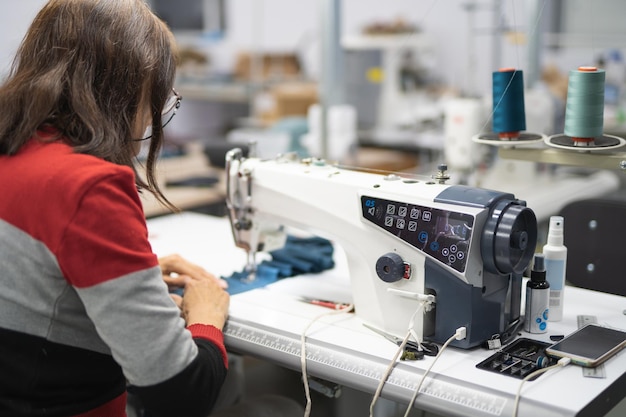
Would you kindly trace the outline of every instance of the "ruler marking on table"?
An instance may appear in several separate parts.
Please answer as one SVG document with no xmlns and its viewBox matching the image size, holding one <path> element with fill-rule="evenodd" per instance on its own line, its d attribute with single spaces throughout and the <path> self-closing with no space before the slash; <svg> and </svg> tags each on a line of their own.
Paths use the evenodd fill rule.
<svg viewBox="0 0 626 417">
<path fill-rule="evenodd" d="M 353 351 L 321 341 L 308 339 L 306 349 L 309 366 L 313 363 L 344 371 L 364 378 L 369 385 L 377 385 L 389 364 L 387 360 L 361 352 L 355 355 Z M 261 348 L 283 353 L 299 359 L 301 354 L 301 346 L 299 336 L 285 331 L 264 326 L 231 319 L 224 331 L 227 345 L 236 345 L 236 341 L 251 343 Z M 431 396 L 447 402 L 456 404 L 493 415 L 501 415 L 507 402 L 505 398 L 438 380 L 427 378 L 420 389 L 420 394 Z M 386 383 L 386 387 L 393 386 L 413 392 L 419 381 L 419 375 L 415 374 L 415 369 L 398 363 Z M 367 366 L 359 365 L 364 361 L 368 361 Z"/>
</svg>

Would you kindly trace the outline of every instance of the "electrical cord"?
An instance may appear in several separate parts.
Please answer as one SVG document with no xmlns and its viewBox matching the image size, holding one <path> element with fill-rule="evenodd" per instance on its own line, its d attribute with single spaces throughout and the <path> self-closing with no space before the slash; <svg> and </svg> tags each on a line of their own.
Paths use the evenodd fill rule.
<svg viewBox="0 0 626 417">
<path fill-rule="evenodd" d="M 310 417 L 312 402 L 310 394 L 306 364 L 306 334 L 310 327 L 318 320 L 324 317 L 334 315 L 353 312 L 354 304 L 349 304 L 340 309 L 321 314 L 312 319 L 302 332 L 301 335 L 301 352 L 300 359 L 302 376 L 306 399 L 304 417 Z"/>
<path fill-rule="evenodd" d="M 543 368 L 537 370 L 529 374 L 523 378 L 518 388 L 514 404 L 513 417 L 517 417 L 518 413 L 519 402 L 521 397 L 521 392 L 523 384 L 527 381 L 541 374 L 553 369 L 567 366 L 571 362 L 571 358 L 561 358 L 556 364 Z"/>
<path fill-rule="evenodd" d="M 427 375 L 431 370 L 443 352 L 452 341 L 457 340 L 463 340 L 466 336 L 466 327 L 461 327 L 456 330 L 455 334 L 450 337 L 442 346 L 438 353 L 422 376 L 407 407 L 404 417 L 408 417 L 416 398 L 425 379 Z"/>
<path fill-rule="evenodd" d="M 509 324 L 509 326 L 501 333 L 495 334 L 489 339 L 483 343 L 483 347 L 490 350 L 499 349 L 513 340 L 517 335 L 524 322 L 524 318 L 518 318 Z"/>
<path fill-rule="evenodd" d="M 419 345 L 421 346 L 419 339 L 417 338 L 413 329 L 415 317 L 425 306 L 430 301 L 423 301 L 419 303 L 418 307 L 411 317 L 407 334 L 399 346 L 394 356 L 390 362 L 384 374 L 380 380 L 370 405 L 369 416 L 373 417 L 374 407 L 382 391 L 384 385 L 393 369 L 396 362 L 403 351 L 410 337 L 413 335 Z"/>
<path fill-rule="evenodd" d="M 394 367 L 394 366 L 400 355 L 403 351 L 412 333 L 408 332 L 405 337 L 396 352 L 389 364 L 384 374 L 381 378 L 371 402 L 369 412 L 370 410 L 369 416 L 373 417 L 374 409 L 376 403 L 382 391 L 384 385 Z"/>
</svg>

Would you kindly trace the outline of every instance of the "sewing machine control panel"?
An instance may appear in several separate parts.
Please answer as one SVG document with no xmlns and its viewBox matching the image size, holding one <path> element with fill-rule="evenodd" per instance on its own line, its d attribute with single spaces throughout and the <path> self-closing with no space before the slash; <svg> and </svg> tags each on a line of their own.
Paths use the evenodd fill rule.
<svg viewBox="0 0 626 417">
<path fill-rule="evenodd" d="M 468 214 L 456 212 L 366 196 L 361 196 L 362 212 L 364 219 L 376 225 L 443 263 L 462 273 L 465 271 L 466 263 L 471 239 L 474 217 Z"/>
</svg>

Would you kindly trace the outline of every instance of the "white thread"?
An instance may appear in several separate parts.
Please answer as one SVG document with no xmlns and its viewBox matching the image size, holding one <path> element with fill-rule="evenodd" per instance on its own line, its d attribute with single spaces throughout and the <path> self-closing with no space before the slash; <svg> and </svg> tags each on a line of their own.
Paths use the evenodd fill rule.
<svg viewBox="0 0 626 417">
<path fill-rule="evenodd" d="M 319 319 L 327 316 L 351 312 L 354 308 L 354 304 L 348 304 L 343 308 L 338 310 L 334 310 L 318 315 L 310 321 L 301 334 L 301 353 L 300 357 L 302 376 L 306 399 L 306 403 L 304 417 L 309 417 L 311 409 L 312 403 L 311 399 L 306 366 L 306 334 L 310 327 Z"/>
<path fill-rule="evenodd" d="M 491 114 L 487 118 L 481 130 L 484 131 L 490 121 L 493 117 L 503 98 L 506 94 L 512 81 L 516 74 L 513 74 L 501 96 L 498 102 L 493 108 Z M 546 3 L 546 0 L 544 0 L 541 9 L 530 34 L 528 38 L 532 38 L 537 30 L 541 17 L 543 14 Z M 515 9 L 513 1 L 511 1 L 512 5 L 513 15 L 513 27 L 517 27 L 517 24 L 515 16 Z M 520 62 L 519 55 L 519 48 L 516 48 L 516 55 L 518 63 L 518 67 L 520 67 L 519 62 Z M 515 69 L 514 68 L 514 73 L 519 70 Z"/>
</svg>

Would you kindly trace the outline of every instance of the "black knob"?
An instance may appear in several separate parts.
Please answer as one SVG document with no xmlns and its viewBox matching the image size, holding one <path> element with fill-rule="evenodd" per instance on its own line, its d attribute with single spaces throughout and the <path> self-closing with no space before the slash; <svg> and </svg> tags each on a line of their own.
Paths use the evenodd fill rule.
<svg viewBox="0 0 626 417">
<path fill-rule="evenodd" d="M 379 278 L 384 281 L 389 283 L 398 281 L 405 277 L 405 264 L 402 258 L 396 253 L 392 252 L 384 255 L 379 258 L 376 263 L 376 272 Z"/>
<path fill-rule="evenodd" d="M 511 238 L 510 247 L 514 249 L 518 249 L 523 251 L 527 249 L 529 237 L 527 231 L 516 231 L 511 234 Z"/>
</svg>

